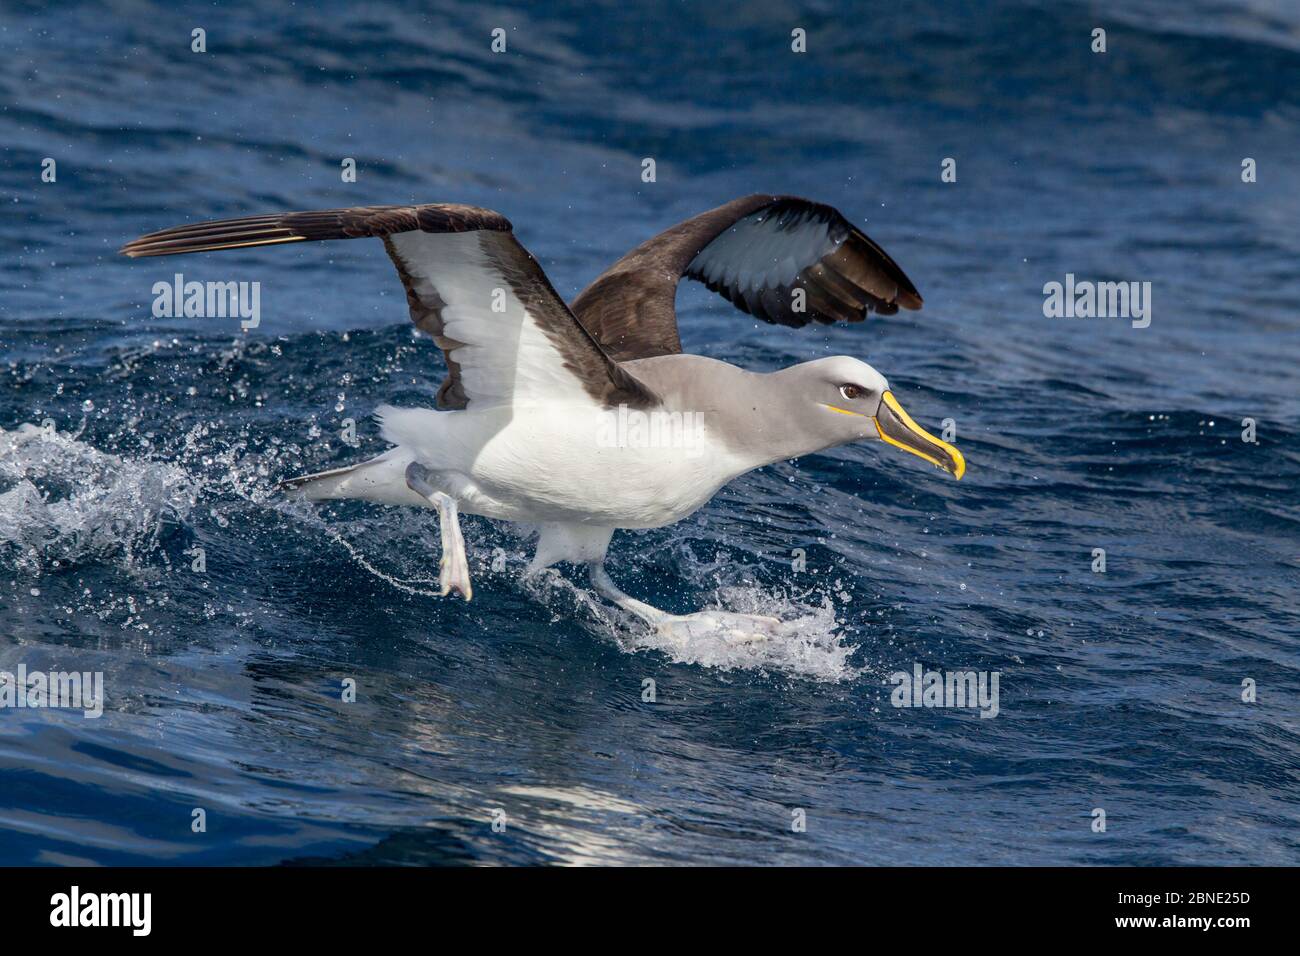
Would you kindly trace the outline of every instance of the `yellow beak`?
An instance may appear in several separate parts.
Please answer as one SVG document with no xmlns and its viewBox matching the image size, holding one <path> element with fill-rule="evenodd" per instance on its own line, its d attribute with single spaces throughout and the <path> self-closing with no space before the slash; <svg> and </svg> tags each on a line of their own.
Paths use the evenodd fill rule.
<svg viewBox="0 0 1300 956">
<path fill-rule="evenodd" d="M 873 420 L 881 440 L 920 457 L 951 474 L 957 479 L 961 479 L 966 469 L 964 457 L 956 447 L 935 437 L 919 426 L 899 404 L 890 390 L 883 393 L 880 408 Z"/>
</svg>

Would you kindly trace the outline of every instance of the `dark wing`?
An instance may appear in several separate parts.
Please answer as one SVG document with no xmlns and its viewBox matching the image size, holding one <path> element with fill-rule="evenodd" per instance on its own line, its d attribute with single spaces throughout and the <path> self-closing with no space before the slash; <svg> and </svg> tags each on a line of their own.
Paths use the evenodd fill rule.
<svg viewBox="0 0 1300 956">
<path fill-rule="evenodd" d="M 119 250 L 132 258 L 317 240 L 369 237 L 381 238 L 405 288 L 410 314 L 417 327 L 433 336 L 444 353 L 450 374 L 437 393 L 439 409 L 574 402 L 645 407 L 655 397 L 636 379 L 609 358 L 558 297 L 538 263 L 513 236 L 510 222 L 496 212 L 464 205 L 432 204 L 413 206 L 374 206 L 240 218 L 181 226 L 146 235 Z"/>
<path fill-rule="evenodd" d="M 614 360 L 620 361 L 681 352 L 674 305 L 677 286 L 683 276 L 700 281 L 745 312 L 770 323 L 801 327 L 811 322 L 862 321 L 870 311 L 892 315 L 900 307 L 919 310 L 923 301 L 908 277 L 882 249 L 832 207 L 795 197 L 755 195 L 741 198 L 684 221 L 638 246 L 603 273 L 573 301 L 572 311 Z"/>
</svg>

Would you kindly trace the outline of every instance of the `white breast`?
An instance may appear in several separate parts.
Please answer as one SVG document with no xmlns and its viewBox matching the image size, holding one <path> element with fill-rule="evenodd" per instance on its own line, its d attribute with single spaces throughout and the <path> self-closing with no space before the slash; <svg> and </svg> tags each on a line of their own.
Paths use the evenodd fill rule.
<svg viewBox="0 0 1300 956">
<path fill-rule="evenodd" d="M 557 406 L 545 410 L 517 409 L 464 464 L 470 479 L 508 512 L 490 516 L 522 521 L 578 521 L 628 528 L 656 527 L 676 522 L 706 503 L 722 485 L 739 473 L 729 453 L 712 439 L 703 422 L 679 416 L 645 417 L 629 409 L 603 410 L 585 406 Z M 447 417 L 462 432 L 474 416 L 463 412 Z"/>
</svg>

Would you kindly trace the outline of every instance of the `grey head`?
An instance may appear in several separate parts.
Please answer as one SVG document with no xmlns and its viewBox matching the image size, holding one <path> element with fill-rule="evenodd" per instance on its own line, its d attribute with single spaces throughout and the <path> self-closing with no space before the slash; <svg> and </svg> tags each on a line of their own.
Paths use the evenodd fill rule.
<svg viewBox="0 0 1300 956">
<path fill-rule="evenodd" d="M 771 373 L 755 373 L 702 356 L 679 354 L 620 363 L 662 397 L 666 410 L 701 413 L 710 433 L 730 449 L 746 470 L 857 441 L 879 441 L 916 455 L 961 479 L 966 463 L 959 450 L 921 428 L 903 409 L 894 396 L 885 377 L 868 364 L 852 357 L 836 356 L 806 362 Z"/>
<path fill-rule="evenodd" d="M 885 377 L 866 362 L 847 356 L 834 356 L 795 365 L 766 376 L 774 387 L 770 390 L 780 397 L 790 436 L 799 436 L 796 443 L 814 451 L 862 440 L 879 441 L 918 456 L 960 479 L 965 472 L 965 461 L 959 450 L 926 431 L 911 418 L 895 398 Z"/>
</svg>

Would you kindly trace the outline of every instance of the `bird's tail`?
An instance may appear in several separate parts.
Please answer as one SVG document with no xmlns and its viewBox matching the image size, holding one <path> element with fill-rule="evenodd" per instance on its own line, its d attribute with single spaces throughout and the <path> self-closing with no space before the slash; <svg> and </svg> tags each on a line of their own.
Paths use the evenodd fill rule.
<svg viewBox="0 0 1300 956">
<path fill-rule="evenodd" d="M 356 465 L 288 479 L 279 483 L 278 488 L 283 491 L 300 494 L 309 500 L 360 499 L 384 504 L 424 506 L 427 501 L 408 487 L 405 478 L 405 471 L 412 458 L 400 449 L 392 449 L 378 457 Z"/>
<path fill-rule="evenodd" d="M 300 493 L 309 500 L 325 500 L 349 496 L 345 493 L 339 493 L 348 487 L 350 477 L 371 463 L 364 463 L 358 465 L 343 467 L 307 475 L 300 476 L 280 481 L 277 486 L 279 491 Z"/>
</svg>

